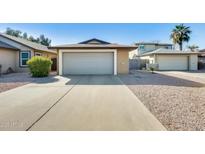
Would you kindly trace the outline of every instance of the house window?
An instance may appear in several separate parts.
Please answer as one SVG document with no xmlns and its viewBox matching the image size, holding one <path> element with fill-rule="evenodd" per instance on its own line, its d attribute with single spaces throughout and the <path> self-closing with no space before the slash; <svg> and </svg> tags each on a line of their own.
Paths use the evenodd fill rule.
<svg viewBox="0 0 205 154">
<path fill-rule="evenodd" d="M 35 51 L 35 56 L 42 56 L 42 53 L 36 52 Z"/>
<path fill-rule="evenodd" d="M 145 49 L 144 45 L 140 45 L 139 47 L 140 51 L 144 51 Z"/>
<path fill-rule="evenodd" d="M 27 62 L 30 58 L 30 52 L 28 51 L 24 51 L 20 52 L 20 66 L 27 66 Z"/>
</svg>

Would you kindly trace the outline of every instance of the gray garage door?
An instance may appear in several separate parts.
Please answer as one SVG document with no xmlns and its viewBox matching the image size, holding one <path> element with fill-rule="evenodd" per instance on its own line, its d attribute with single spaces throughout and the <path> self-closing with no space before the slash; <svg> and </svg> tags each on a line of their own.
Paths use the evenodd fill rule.
<svg viewBox="0 0 205 154">
<path fill-rule="evenodd" d="M 159 57 L 158 55 L 159 70 L 187 70 L 188 68 L 188 57 L 185 55 L 160 55 Z"/>
<path fill-rule="evenodd" d="M 113 74 L 114 70 L 113 53 L 110 52 L 106 53 L 92 53 L 87 52 L 85 53 L 63 53 L 63 67 L 62 65 L 63 70 L 63 74 L 77 74 L 75 75 L 82 74 Z"/>
</svg>

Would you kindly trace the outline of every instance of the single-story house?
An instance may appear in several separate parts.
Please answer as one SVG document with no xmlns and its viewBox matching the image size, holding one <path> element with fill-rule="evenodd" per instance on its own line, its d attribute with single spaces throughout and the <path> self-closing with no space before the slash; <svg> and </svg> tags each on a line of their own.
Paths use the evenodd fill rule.
<svg viewBox="0 0 205 154">
<path fill-rule="evenodd" d="M 5 73 L 12 70 L 12 71 L 17 72 L 23 72 L 28 71 L 27 64 L 26 65 L 27 60 L 31 58 L 33 56 L 42 56 L 50 58 L 53 62 L 52 68 L 53 70 L 56 68 L 57 52 L 54 50 L 48 49 L 48 47 L 40 44 L 29 41 L 25 39 L 12 36 L 5 34 L 0 33 L 0 64 L 2 68 L 1 69 L 1 73 Z"/>
<path fill-rule="evenodd" d="M 197 70 L 198 68 L 198 52 L 182 51 L 175 50 L 169 49 L 160 49 L 162 48 L 149 52 L 142 54 L 140 58 L 143 59 L 145 59 L 149 61 L 149 64 L 154 64 L 157 70 Z"/>
<path fill-rule="evenodd" d="M 75 44 L 70 44 L 54 46 L 50 47 L 50 49 L 54 49 L 57 50 L 58 56 L 58 71 L 59 75 L 74 74 L 82 75 L 85 74 L 115 74 L 113 75 L 120 74 L 125 74 L 129 73 L 129 52 L 137 48 L 136 46 L 122 45 L 108 42 L 97 39 L 93 38 L 95 39 L 92 39 Z"/>
</svg>

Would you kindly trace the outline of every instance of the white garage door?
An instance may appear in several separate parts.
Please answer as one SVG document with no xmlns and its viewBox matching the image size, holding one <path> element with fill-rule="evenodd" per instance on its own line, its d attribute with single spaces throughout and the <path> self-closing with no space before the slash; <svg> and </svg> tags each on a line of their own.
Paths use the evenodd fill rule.
<svg viewBox="0 0 205 154">
<path fill-rule="evenodd" d="M 62 67 L 63 71 L 63 74 L 77 74 L 75 75 L 82 74 L 113 74 L 114 70 L 114 56 L 112 52 L 96 53 L 88 52 L 84 53 L 83 52 L 79 53 L 63 53 L 63 63 Z"/>
<path fill-rule="evenodd" d="M 159 66 L 159 70 L 188 70 L 188 56 L 184 55 L 159 55 L 157 58 L 157 59 Z"/>
</svg>

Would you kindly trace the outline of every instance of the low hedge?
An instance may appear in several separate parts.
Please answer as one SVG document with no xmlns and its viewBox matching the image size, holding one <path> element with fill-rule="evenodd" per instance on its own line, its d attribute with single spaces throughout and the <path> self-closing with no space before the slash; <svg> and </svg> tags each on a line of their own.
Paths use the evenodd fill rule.
<svg viewBox="0 0 205 154">
<path fill-rule="evenodd" d="M 45 57 L 37 56 L 32 57 L 29 61 L 28 59 L 27 64 L 33 77 L 44 77 L 48 76 L 51 69 L 52 61 L 49 59 Z"/>
</svg>

